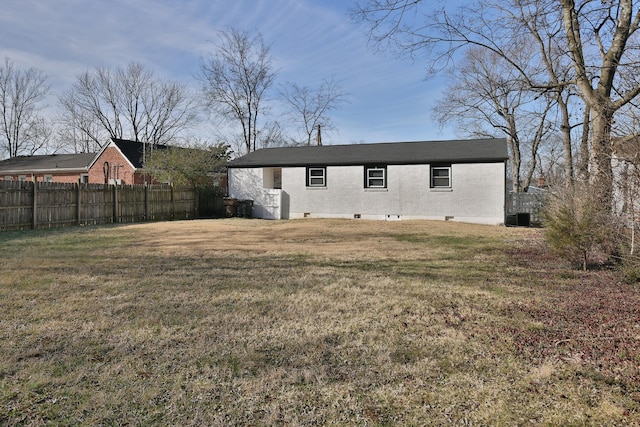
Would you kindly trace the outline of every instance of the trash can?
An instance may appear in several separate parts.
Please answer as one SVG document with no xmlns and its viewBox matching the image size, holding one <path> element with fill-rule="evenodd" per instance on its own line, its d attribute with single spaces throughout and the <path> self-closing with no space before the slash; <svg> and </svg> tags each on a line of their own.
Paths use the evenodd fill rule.
<svg viewBox="0 0 640 427">
<path fill-rule="evenodd" d="M 228 218 L 237 216 L 238 207 L 238 203 L 237 199 L 231 198 L 225 198 L 223 202 L 225 210 L 225 216 Z"/>
<path fill-rule="evenodd" d="M 238 216 L 246 218 L 251 218 L 252 214 L 253 200 L 243 200 L 239 202 L 238 211 Z"/>
</svg>

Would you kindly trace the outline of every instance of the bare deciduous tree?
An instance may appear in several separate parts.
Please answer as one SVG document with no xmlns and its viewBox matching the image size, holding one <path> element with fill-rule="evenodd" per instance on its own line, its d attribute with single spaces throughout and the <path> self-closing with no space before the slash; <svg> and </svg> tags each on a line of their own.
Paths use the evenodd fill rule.
<svg viewBox="0 0 640 427">
<path fill-rule="evenodd" d="M 558 131 L 561 136 L 565 185 L 572 186 L 575 180 L 573 132 L 578 128 L 582 133 L 581 155 L 579 169 L 581 178 L 587 178 L 586 158 L 588 158 L 589 116 L 588 111 L 574 119 L 575 111 L 585 107 L 576 95 L 575 79 L 571 63 L 567 58 L 564 38 L 562 34 L 563 25 L 561 20 L 557 18 L 557 14 L 549 13 L 549 3 L 535 0 L 531 1 L 516 1 L 506 5 L 512 12 L 513 19 L 518 21 L 532 41 L 531 46 L 537 46 L 539 65 L 547 72 L 538 76 L 538 82 L 532 82 L 532 90 L 541 89 L 546 95 L 555 99 L 558 114 L 557 125 Z"/>
<path fill-rule="evenodd" d="M 196 120 L 196 105 L 186 86 L 172 81 L 166 81 L 155 77 L 152 71 L 147 69 L 143 65 L 134 62 L 123 68 L 112 69 L 106 66 L 97 67 L 94 71 L 87 71 L 77 76 L 75 84 L 59 98 L 62 111 L 60 120 L 67 131 L 88 148 L 104 143 L 105 137 L 122 138 L 157 144 L 169 143 Z"/>
<path fill-rule="evenodd" d="M 555 105 L 555 99 L 532 91 L 501 57 L 486 49 L 475 47 L 466 51 L 464 58 L 450 78 L 450 83 L 446 89 L 445 94 L 434 107 L 434 117 L 439 123 L 456 122 L 464 134 L 479 137 L 496 137 L 496 131 L 507 138 L 509 148 L 512 189 L 516 193 L 521 192 L 529 186 L 537 166 L 538 150 L 544 138 L 548 135 L 552 128 L 549 118 L 549 112 Z"/>
<path fill-rule="evenodd" d="M 590 129 L 590 176 L 593 186 L 602 196 L 602 203 L 609 204 L 613 195 L 612 144 L 611 137 L 614 114 L 640 94 L 640 82 L 637 78 L 638 49 L 640 44 L 636 33 L 640 24 L 640 12 L 632 0 L 623 0 L 595 3 L 587 1 L 560 0 L 561 9 L 567 44 L 567 52 L 571 59 L 576 77 L 576 84 L 583 99 L 591 114 Z"/>
<path fill-rule="evenodd" d="M 255 35 L 235 29 L 220 33 L 220 38 L 215 51 L 206 57 L 201 59 L 198 77 L 202 85 L 203 96 L 208 107 L 230 121 L 237 123 L 241 129 L 246 152 L 254 151 L 259 145 L 259 129 L 261 118 L 265 111 L 264 102 L 266 93 L 271 87 L 275 77 L 271 63 L 270 49 L 265 44 L 260 34 Z"/>
<path fill-rule="evenodd" d="M 66 148 L 76 153 L 89 153 L 99 151 L 101 146 L 109 136 L 108 132 L 103 126 L 99 119 L 95 115 L 81 107 L 76 99 L 77 95 L 73 90 L 69 90 L 59 97 L 59 102 L 60 108 L 57 119 L 59 126 L 59 136 L 66 146 Z"/>
<path fill-rule="evenodd" d="M 388 42 L 407 55 L 429 54 L 428 69 L 434 73 L 448 65 L 462 47 L 473 45 L 489 49 L 509 62 L 532 86 L 542 90 L 558 90 L 565 85 L 574 84 L 585 105 L 583 139 L 587 137 L 584 132 L 588 130 L 589 146 L 589 174 L 592 185 L 602 196 L 602 203 L 608 206 L 612 198 L 613 182 L 611 162 L 612 147 L 611 140 L 612 123 L 616 112 L 640 94 L 640 82 L 637 78 L 640 40 L 636 33 L 640 24 L 640 11 L 632 0 L 622 0 L 595 2 L 588 0 L 512 0 L 508 1 L 478 0 L 461 7 L 454 15 L 445 10 L 434 10 L 430 2 L 423 0 L 364 0 L 355 8 L 354 15 L 369 25 L 371 39 L 377 44 Z M 565 57 L 573 70 L 571 74 L 557 72 L 558 82 L 551 78 L 546 82 L 530 78 L 522 64 L 508 54 L 508 47 L 516 44 L 523 27 L 523 21 L 532 17 L 533 24 L 548 52 L 554 54 L 547 59 Z M 587 155 L 584 143 L 581 148 L 582 156 Z"/>
<path fill-rule="evenodd" d="M 316 88 L 312 88 L 308 86 L 300 86 L 295 83 L 288 83 L 280 89 L 280 97 L 287 103 L 291 110 L 290 114 L 294 122 L 297 123 L 304 133 L 307 145 L 311 145 L 312 136 L 315 131 L 320 132 L 320 128 L 324 130 L 330 130 L 334 128 L 333 123 L 329 115 L 330 112 L 338 108 L 345 102 L 345 95 L 339 83 L 332 77 L 323 81 L 320 86 Z"/>
<path fill-rule="evenodd" d="M 0 141 L 0 152 L 9 157 L 14 157 L 24 154 L 31 155 L 43 147 L 50 141 L 51 131 L 49 125 L 38 113 L 41 107 L 41 103 L 48 92 L 49 88 L 46 76 L 39 70 L 32 68 L 23 71 L 17 68 L 9 58 L 5 58 L 5 62 L 0 68 L 0 106 L 2 117 Z"/>
</svg>

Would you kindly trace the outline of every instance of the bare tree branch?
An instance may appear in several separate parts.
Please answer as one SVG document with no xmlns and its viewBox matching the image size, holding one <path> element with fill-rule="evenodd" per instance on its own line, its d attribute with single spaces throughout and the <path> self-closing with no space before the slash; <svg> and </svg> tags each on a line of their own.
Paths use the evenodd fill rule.
<svg viewBox="0 0 640 427">
<path fill-rule="evenodd" d="M 330 130 L 334 128 L 333 123 L 329 115 L 330 112 L 340 107 L 346 100 L 346 95 L 337 81 L 332 77 L 323 81 L 320 86 L 316 88 L 312 88 L 308 86 L 300 86 L 295 83 L 290 83 L 280 88 L 280 96 L 290 107 L 290 115 L 295 123 L 297 123 L 305 134 L 306 144 L 310 146 L 313 133 L 316 132 L 319 126 L 324 130 Z"/>
<path fill-rule="evenodd" d="M 106 66 L 101 66 L 92 71 L 87 71 L 77 76 L 76 81 L 73 86 L 59 97 L 61 109 L 60 120 L 67 129 L 67 134 L 80 134 L 80 140 L 90 143 L 103 143 L 105 138 L 122 138 L 157 144 L 164 144 L 177 137 L 179 133 L 187 129 L 196 119 L 196 104 L 186 87 L 174 82 L 161 80 L 155 77 L 152 71 L 133 61 L 125 68 L 112 69 Z"/>
<path fill-rule="evenodd" d="M 9 58 L 5 58 L 5 62 L 0 68 L 0 133 L 0 152 L 9 157 L 14 157 L 24 154 L 33 154 L 45 145 L 50 137 L 50 129 L 45 129 L 45 122 L 38 114 L 41 107 L 41 103 L 49 90 L 47 79 L 39 69 L 31 68 L 23 71 L 17 68 Z"/>
<path fill-rule="evenodd" d="M 208 107 L 230 121 L 236 122 L 241 127 L 246 153 L 255 150 L 258 145 L 259 124 L 265 108 L 263 104 L 266 92 L 270 89 L 276 74 L 272 71 L 270 49 L 265 44 L 260 34 L 254 35 L 235 29 L 221 33 L 215 52 L 200 60 L 200 71 L 197 77 L 201 81 L 203 95 Z"/>
</svg>

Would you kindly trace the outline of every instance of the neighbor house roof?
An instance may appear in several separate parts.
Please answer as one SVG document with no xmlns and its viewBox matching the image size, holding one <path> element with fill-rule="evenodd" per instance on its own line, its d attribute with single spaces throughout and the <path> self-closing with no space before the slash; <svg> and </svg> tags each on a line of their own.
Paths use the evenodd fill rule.
<svg viewBox="0 0 640 427">
<path fill-rule="evenodd" d="M 170 147 L 166 145 L 146 143 L 123 139 L 111 138 L 109 142 L 103 146 L 101 152 L 95 157 L 94 161 L 96 161 L 107 148 L 114 145 L 122 154 L 134 169 L 142 169 L 144 166 L 144 161 L 143 151 L 146 145 L 147 150 L 151 150 L 166 149 Z"/>
<path fill-rule="evenodd" d="M 444 162 L 496 162 L 508 160 L 506 139 L 502 138 L 489 139 L 430 141 L 340 145 L 284 147 L 260 149 L 233 160 L 227 165 L 232 168 L 253 167 L 307 166 L 311 165 L 340 166 L 371 164 L 418 164 Z"/>
<path fill-rule="evenodd" d="M 25 173 L 49 173 L 75 171 L 87 171 L 91 163 L 95 156 L 95 153 L 83 153 L 79 154 L 58 154 L 46 155 L 20 156 L 8 159 L 0 162 L 0 174 Z"/>
</svg>

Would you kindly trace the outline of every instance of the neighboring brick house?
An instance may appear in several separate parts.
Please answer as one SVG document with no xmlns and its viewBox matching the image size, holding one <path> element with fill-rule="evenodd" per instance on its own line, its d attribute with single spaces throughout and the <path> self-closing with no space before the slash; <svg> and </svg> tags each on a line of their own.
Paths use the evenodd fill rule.
<svg viewBox="0 0 640 427">
<path fill-rule="evenodd" d="M 0 180 L 25 181 L 72 183 L 139 185 L 144 184 L 157 184 L 160 183 L 144 170 L 144 164 L 146 157 L 155 150 L 164 150 L 172 147 L 166 145 L 156 144 L 147 144 L 135 141 L 111 138 L 101 149 L 98 153 L 65 154 L 22 156 L 0 161 Z M 210 172 L 211 184 L 226 188 L 226 167 L 221 167 Z"/>
<path fill-rule="evenodd" d="M 125 184 L 129 185 L 133 184 L 158 183 L 149 175 L 144 173 L 144 164 L 145 156 L 152 150 L 166 149 L 169 146 L 153 144 L 146 144 L 146 148 L 147 152 L 145 154 L 145 143 L 112 138 L 109 143 L 104 145 L 100 152 L 96 154 L 89 168 L 89 183 Z"/>
<path fill-rule="evenodd" d="M 179 149 L 179 147 L 157 144 L 146 144 L 129 140 L 116 139 L 112 138 L 109 143 L 104 146 L 92 162 L 89 169 L 89 183 L 125 184 L 129 185 L 155 184 L 161 183 L 150 174 L 146 172 L 144 165 L 146 157 L 152 155 L 154 151 L 172 148 Z M 210 172 L 211 184 L 226 188 L 226 166 Z M 208 151 L 202 151 L 204 156 Z"/>
<path fill-rule="evenodd" d="M 8 181 L 30 181 L 71 183 L 82 182 L 89 183 L 89 167 L 96 155 L 95 153 L 83 153 L 81 154 L 65 154 L 22 156 L 11 158 L 0 162 L 0 179 Z"/>
<path fill-rule="evenodd" d="M 145 156 L 143 152 L 144 143 L 113 138 L 97 153 L 65 154 L 22 156 L 11 158 L 0 162 L 0 180 L 75 183 L 79 182 L 94 184 L 131 184 L 158 183 L 149 175 L 144 174 L 143 165 Z M 165 145 L 147 145 L 147 150 L 167 149 Z"/>
</svg>

